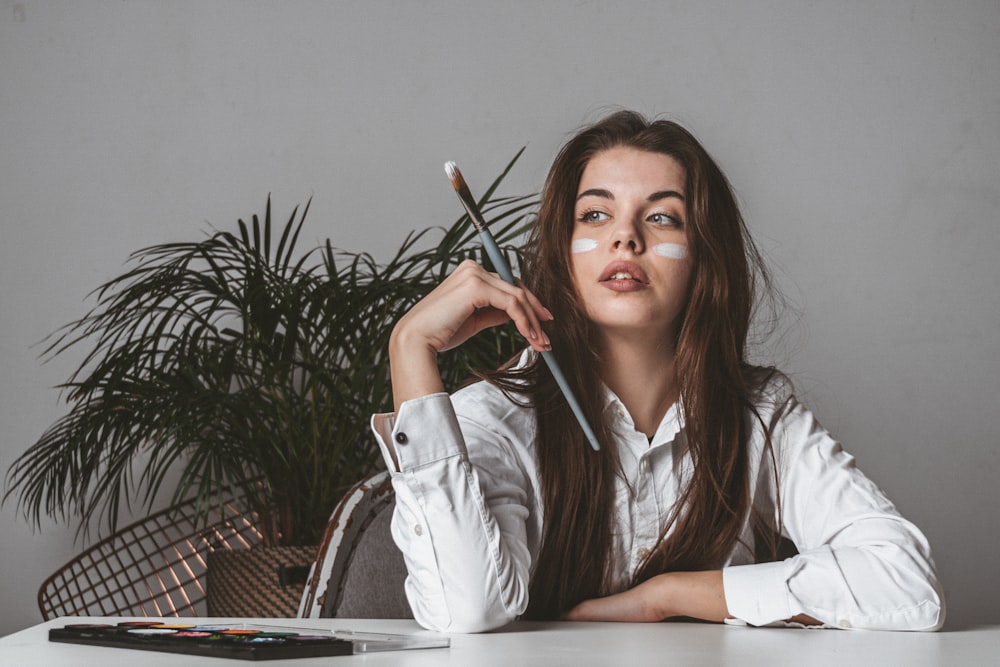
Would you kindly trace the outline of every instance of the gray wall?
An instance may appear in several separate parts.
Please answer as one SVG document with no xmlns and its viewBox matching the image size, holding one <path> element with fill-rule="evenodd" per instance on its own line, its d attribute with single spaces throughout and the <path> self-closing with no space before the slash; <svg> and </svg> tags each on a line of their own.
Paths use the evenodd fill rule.
<svg viewBox="0 0 1000 667">
<path fill-rule="evenodd" d="M 798 383 L 802 395 L 869 473 L 929 536 L 947 588 L 951 625 L 1000 621 L 997 506 L 1000 295 L 1000 168 L 1000 3 L 982 2 L 588 2 L 172 2 L 0 0 L 0 314 L 0 466 L 3 470 L 62 413 L 54 387 L 73 368 L 73 358 L 40 365 L 36 342 L 86 309 L 88 291 L 120 271 L 129 252 L 148 244 L 199 237 L 209 224 L 224 228 L 262 209 L 269 192 L 280 214 L 314 196 L 307 242 L 330 237 L 341 247 L 387 256 L 408 230 L 453 221 L 460 209 L 442 174 L 443 161 L 456 159 L 472 184 L 485 184 L 523 144 L 528 148 L 506 192 L 535 191 L 557 147 L 572 129 L 617 105 L 668 116 L 690 126 L 722 163 L 739 192 L 748 219 L 793 307 L 773 352 Z M 34 599 L 38 583 L 76 551 L 72 527 L 50 521 L 34 532 L 7 503 L 0 514 L 0 634 L 38 622 Z"/>
</svg>

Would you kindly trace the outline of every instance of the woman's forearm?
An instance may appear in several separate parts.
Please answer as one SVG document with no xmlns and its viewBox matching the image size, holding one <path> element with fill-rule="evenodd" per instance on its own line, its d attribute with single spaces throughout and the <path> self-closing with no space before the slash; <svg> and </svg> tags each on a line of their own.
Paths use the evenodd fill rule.
<svg viewBox="0 0 1000 667">
<path fill-rule="evenodd" d="M 407 340 L 406 333 L 398 328 L 391 334 L 389 347 L 390 369 L 394 409 L 398 411 L 403 402 L 423 396 L 445 391 L 437 362 L 437 351 L 426 345 L 415 344 Z"/>
<path fill-rule="evenodd" d="M 582 602 L 564 616 L 565 620 L 633 622 L 655 622 L 671 618 L 683 617 L 716 622 L 720 622 L 733 617 L 726 604 L 722 570 L 695 572 L 672 572 L 659 575 L 633 588 L 618 594 Z M 805 625 L 817 625 L 822 623 L 804 613 L 787 620 Z"/>
<path fill-rule="evenodd" d="M 719 622 L 730 617 L 725 600 L 721 570 L 697 572 L 676 572 L 661 574 L 621 593 L 582 602 L 564 616 L 567 620 L 653 622 L 675 617 L 686 617 Z"/>
</svg>

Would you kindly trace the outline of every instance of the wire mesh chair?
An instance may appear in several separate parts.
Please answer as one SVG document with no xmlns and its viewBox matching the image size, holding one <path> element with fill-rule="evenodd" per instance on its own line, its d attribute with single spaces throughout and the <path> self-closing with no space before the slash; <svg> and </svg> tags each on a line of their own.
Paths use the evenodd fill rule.
<svg viewBox="0 0 1000 667">
<path fill-rule="evenodd" d="M 197 616 L 206 614 L 205 581 L 207 555 L 213 551 L 249 548 L 261 541 L 261 534 L 255 526 L 255 516 L 240 512 L 234 500 L 214 501 L 207 513 L 200 512 L 193 499 L 153 514 L 120 530 L 79 554 L 43 582 L 38 592 L 38 606 L 45 621 L 60 616 Z"/>
</svg>

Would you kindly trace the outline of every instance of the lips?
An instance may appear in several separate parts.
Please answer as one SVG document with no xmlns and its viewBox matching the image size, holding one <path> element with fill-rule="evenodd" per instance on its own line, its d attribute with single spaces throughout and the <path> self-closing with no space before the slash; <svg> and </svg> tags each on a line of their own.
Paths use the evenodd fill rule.
<svg viewBox="0 0 1000 667">
<path fill-rule="evenodd" d="M 650 282 L 642 269 L 635 263 L 624 261 L 615 261 L 608 265 L 602 272 L 599 278 L 600 282 L 618 282 L 625 281 L 646 285 Z"/>
</svg>

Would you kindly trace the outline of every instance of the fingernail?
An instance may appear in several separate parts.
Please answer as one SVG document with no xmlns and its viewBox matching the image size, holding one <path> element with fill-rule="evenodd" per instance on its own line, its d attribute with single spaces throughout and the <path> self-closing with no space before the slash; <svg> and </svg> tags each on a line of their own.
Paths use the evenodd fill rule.
<svg viewBox="0 0 1000 667">
<path fill-rule="evenodd" d="M 532 340 L 536 340 L 538 337 L 536 330 L 532 328 L 533 329 L 529 329 L 529 338 Z"/>
<path fill-rule="evenodd" d="M 555 319 L 553 314 L 547 308 L 543 307 L 544 313 L 548 320 L 550 321 Z"/>
</svg>

